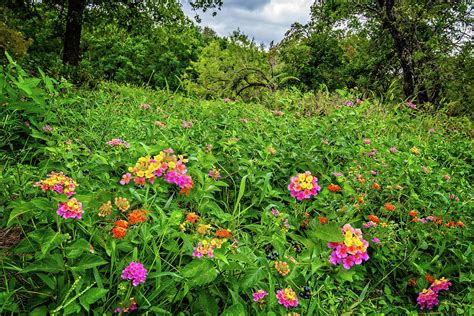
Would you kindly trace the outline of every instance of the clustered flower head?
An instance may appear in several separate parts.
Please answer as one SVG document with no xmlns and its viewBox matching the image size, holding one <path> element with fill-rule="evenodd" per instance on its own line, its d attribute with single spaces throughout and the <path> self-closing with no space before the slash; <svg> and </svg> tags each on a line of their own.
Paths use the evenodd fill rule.
<svg viewBox="0 0 474 316">
<path fill-rule="evenodd" d="M 330 184 L 326 187 L 330 190 L 328 191 L 335 192 L 341 192 L 341 187 L 338 185 L 334 184 Z"/>
<path fill-rule="evenodd" d="M 221 238 L 230 238 L 232 237 L 232 233 L 229 230 L 225 229 L 220 229 L 215 232 L 215 236 Z"/>
<path fill-rule="evenodd" d="M 212 258 L 214 257 L 214 253 L 213 251 L 216 247 L 217 246 L 207 240 L 203 240 L 199 242 L 198 243 L 196 247 L 194 247 L 194 251 L 192 255 L 193 257 L 197 257 L 200 258 L 206 256 Z"/>
<path fill-rule="evenodd" d="M 63 202 L 59 203 L 57 211 L 57 214 L 61 216 L 66 219 L 70 218 L 74 218 L 81 219 L 83 212 L 82 203 L 78 202 L 76 198 L 72 198 L 67 201 L 68 202 Z"/>
<path fill-rule="evenodd" d="M 210 177 L 214 180 L 216 181 L 220 179 L 221 175 L 220 176 L 220 171 L 213 166 L 213 167 L 210 171 L 209 169 L 208 176 Z"/>
<path fill-rule="evenodd" d="M 287 308 L 292 307 L 296 307 L 298 304 L 298 298 L 296 292 L 291 289 L 292 288 L 286 288 L 284 289 L 278 290 L 276 296 L 280 305 L 282 305 Z"/>
<path fill-rule="evenodd" d="M 287 262 L 283 261 L 275 261 L 275 268 L 281 276 L 284 276 L 288 275 L 290 271 L 291 271 Z"/>
<path fill-rule="evenodd" d="M 43 131 L 47 133 L 51 133 L 53 129 L 50 125 L 44 125 L 42 129 L 43 129 Z"/>
<path fill-rule="evenodd" d="M 146 215 L 148 211 L 147 210 L 143 210 L 137 209 L 135 210 L 134 210 L 128 214 L 128 218 L 131 225 L 132 224 L 143 222 L 147 219 Z"/>
<path fill-rule="evenodd" d="M 410 108 L 412 109 L 416 109 L 416 105 L 414 103 L 410 102 L 405 102 L 405 105 Z"/>
<path fill-rule="evenodd" d="M 136 262 L 131 262 L 122 272 L 121 278 L 125 280 L 131 280 L 133 286 L 137 286 L 141 283 L 144 283 L 146 279 L 147 275 L 147 271 L 143 264 Z"/>
<path fill-rule="evenodd" d="M 107 146 L 108 145 L 112 147 L 115 147 L 120 146 L 127 149 L 130 148 L 130 144 L 127 142 L 123 140 L 118 138 L 115 138 L 107 142 Z"/>
<path fill-rule="evenodd" d="M 354 105 L 355 104 L 351 101 L 344 101 L 343 104 L 344 105 L 348 107 L 353 107 Z"/>
<path fill-rule="evenodd" d="M 116 197 L 114 203 L 115 201 L 115 206 L 122 212 L 126 212 L 130 207 L 130 203 L 127 198 L 121 197 Z"/>
<path fill-rule="evenodd" d="M 264 298 L 269 295 L 268 294 L 265 290 L 261 289 L 259 289 L 259 290 L 252 294 L 253 298 L 254 299 L 252 300 L 258 304 L 262 304 L 264 302 Z"/>
<path fill-rule="evenodd" d="M 128 229 L 128 227 L 129 223 L 127 221 L 123 220 L 119 220 L 115 222 L 115 226 L 112 230 L 113 237 L 117 239 L 123 239 L 125 236 Z"/>
<path fill-rule="evenodd" d="M 187 121 L 183 120 L 181 120 L 182 127 L 186 129 L 187 129 L 191 128 L 193 124 L 192 120 Z"/>
<path fill-rule="evenodd" d="M 110 215 L 112 211 L 112 204 L 110 200 L 102 204 L 99 208 L 98 216 L 102 217 L 106 217 Z"/>
<path fill-rule="evenodd" d="M 188 194 L 194 185 L 192 178 L 187 173 L 187 169 L 185 165 L 187 160 L 180 156 L 176 157 L 171 149 L 161 151 L 158 155 L 141 157 L 133 167 L 129 167 L 129 173 L 125 174 L 120 182 L 123 185 L 128 184 L 132 178 L 136 185 L 145 185 L 146 181 L 152 184 L 154 183 L 156 179 L 163 176 L 165 182 L 177 184 L 181 189 L 180 193 Z"/>
<path fill-rule="evenodd" d="M 435 306 L 439 304 L 438 293 L 443 290 L 447 291 L 452 284 L 450 281 L 442 277 L 441 279 L 437 279 L 433 281 L 428 289 L 424 289 L 423 291 L 419 293 L 417 300 L 418 305 L 420 305 L 420 310 L 427 309 L 431 310 Z M 430 276 L 430 282 L 432 279 Z"/>
<path fill-rule="evenodd" d="M 58 173 L 53 171 L 48 175 L 46 179 L 39 181 L 34 184 L 34 187 L 41 187 L 42 192 L 49 190 L 54 191 L 60 194 L 64 194 L 69 197 L 76 193 L 75 188 L 77 185 L 75 181 L 71 178 L 64 175 L 62 171 Z"/>
<path fill-rule="evenodd" d="M 316 177 L 312 176 L 310 171 L 306 171 L 305 173 L 300 173 L 290 179 L 290 183 L 288 186 L 288 190 L 290 190 L 290 195 L 300 201 L 304 199 L 308 199 L 312 196 L 316 196 L 321 189 L 321 188 L 318 184 L 318 180 Z"/>
<path fill-rule="evenodd" d="M 345 224 L 341 230 L 344 236 L 344 242 L 329 242 L 328 247 L 333 250 L 329 259 L 331 264 L 335 265 L 342 264 L 345 269 L 349 270 L 354 264 L 359 265 L 364 261 L 367 261 L 369 258 L 367 251 L 369 244 L 366 240 L 363 239 L 362 233 L 360 229 L 355 229 L 349 224 Z"/>
</svg>

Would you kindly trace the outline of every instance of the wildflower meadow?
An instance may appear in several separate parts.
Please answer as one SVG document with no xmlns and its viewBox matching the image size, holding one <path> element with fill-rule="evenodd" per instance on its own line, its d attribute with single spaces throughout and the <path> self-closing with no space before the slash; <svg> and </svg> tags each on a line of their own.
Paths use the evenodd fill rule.
<svg viewBox="0 0 474 316">
<path fill-rule="evenodd" d="M 473 247 L 472 242 L 473 208 L 472 123 L 465 119 L 424 113 L 415 103 L 364 96 L 345 90 L 335 94 L 321 94 L 316 114 L 308 114 L 308 109 L 277 95 L 270 104 L 248 103 L 228 99 L 202 100 L 173 93 L 104 82 L 94 89 L 74 89 L 65 82 L 54 82 L 48 77 L 37 79 L 9 74 L 0 87 L 4 126 L 11 131 L 10 146 L 2 147 L 0 173 L 0 250 L 2 275 L 0 285 L 0 311 L 2 315 L 255 315 L 472 314 Z"/>
</svg>

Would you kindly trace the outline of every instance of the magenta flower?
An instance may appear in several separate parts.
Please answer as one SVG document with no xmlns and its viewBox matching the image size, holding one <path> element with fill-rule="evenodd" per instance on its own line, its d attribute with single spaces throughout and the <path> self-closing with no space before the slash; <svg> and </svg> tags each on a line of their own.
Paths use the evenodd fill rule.
<svg viewBox="0 0 474 316">
<path fill-rule="evenodd" d="M 347 270 L 349 270 L 355 263 L 354 257 L 352 256 L 348 256 L 343 259 L 342 258 L 343 267 Z M 362 262 L 361 260 L 359 264 Z"/>
<path fill-rule="evenodd" d="M 121 278 L 125 280 L 131 280 L 133 286 L 136 286 L 140 284 L 145 282 L 147 275 L 147 271 L 143 265 L 143 264 L 136 262 L 131 262 L 122 272 Z"/>
<path fill-rule="evenodd" d="M 123 140 L 118 138 L 115 138 L 111 140 L 106 142 L 107 144 L 108 145 L 112 147 L 121 146 L 122 146 L 127 149 L 130 148 L 130 144 L 127 142 Z"/>
<path fill-rule="evenodd" d="M 353 107 L 354 105 L 355 104 L 351 101 L 344 101 L 343 104 L 344 105 L 348 107 Z"/>
<path fill-rule="evenodd" d="M 437 293 L 441 290 L 443 290 L 447 291 L 452 284 L 451 282 L 443 277 L 444 278 L 439 279 L 439 280 L 437 279 L 431 284 L 430 289 Z"/>
<path fill-rule="evenodd" d="M 287 308 L 292 307 L 296 307 L 298 304 L 298 298 L 295 292 L 290 288 L 286 288 L 277 291 L 277 295 L 276 296 L 280 305 L 282 305 Z"/>
<path fill-rule="evenodd" d="M 376 237 L 375 236 L 372 240 L 372 242 L 376 243 L 380 243 L 380 239 Z"/>
<path fill-rule="evenodd" d="M 272 207 L 271 212 L 275 217 L 279 217 L 280 216 L 280 212 L 276 209 L 273 209 Z"/>
<path fill-rule="evenodd" d="M 62 202 L 58 204 L 57 214 L 61 216 L 66 219 L 70 218 L 74 218 L 81 219 L 83 212 L 82 203 L 78 202 L 76 198 L 71 198 L 66 202 Z"/>
<path fill-rule="evenodd" d="M 290 183 L 288 186 L 288 190 L 290 190 L 290 195 L 300 201 L 304 199 L 308 199 L 312 196 L 316 196 L 321 189 L 321 188 L 318 184 L 318 180 L 316 177 L 312 176 L 310 171 L 306 171 L 305 173 L 300 173 L 290 179 Z"/>
<path fill-rule="evenodd" d="M 369 258 L 367 251 L 369 244 L 366 240 L 363 239 L 362 232 L 360 229 L 355 229 L 349 224 L 345 224 L 341 230 L 341 231 L 344 236 L 344 241 L 340 242 L 329 242 L 327 247 L 333 250 L 329 258 L 330 263 L 334 265 L 342 264 L 342 265 L 347 271 L 354 265 L 362 264 L 363 261 L 367 261 Z"/>
<path fill-rule="evenodd" d="M 253 301 L 257 303 L 262 303 L 265 297 L 269 295 L 268 294 L 265 290 L 261 289 L 258 290 L 258 291 L 252 294 L 253 298 Z"/>
<path fill-rule="evenodd" d="M 439 304 L 437 293 L 435 292 L 431 289 L 424 289 L 423 291 L 419 293 L 419 295 L 417 299 L 417 303 L 420 305 L 420 309 L 423 310 L 423 309 L 427 309 L 431 310 L 435 306 Z"/>
</svg>

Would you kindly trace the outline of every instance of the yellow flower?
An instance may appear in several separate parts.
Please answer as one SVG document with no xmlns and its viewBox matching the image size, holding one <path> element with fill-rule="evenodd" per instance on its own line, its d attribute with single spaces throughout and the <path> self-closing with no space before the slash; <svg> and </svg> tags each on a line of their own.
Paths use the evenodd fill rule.
<svg viewBox="0 0 474 316">
<path fill-rule="evenodd" d="M 198 234 L 204 235 L 207 234 L 208 230 L 211 226 L 212 225 L 206 224 L 199 224 L 196 230 Z"/>
<path fill-rule="evenodd" d="M 175 162 L 172 161 L 168 163 L 168 166 L 170 170 L 177 168 L 176 167 L 176 166 Z"/>
</svg>

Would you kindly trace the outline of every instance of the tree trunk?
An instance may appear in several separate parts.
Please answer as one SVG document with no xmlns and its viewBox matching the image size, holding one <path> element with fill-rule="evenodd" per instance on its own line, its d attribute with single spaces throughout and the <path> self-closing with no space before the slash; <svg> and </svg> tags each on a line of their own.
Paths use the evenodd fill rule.
<svg viewBox="0 0 474 316">
<path fill-rule="evenodd" d="M 415 93 L 415 82 L 414 78 L 413 65 L 411 61 L 411 54 L 410 54 L 406 39 L 402 33 L 396 26 L 396 19 L 393 8 L 394 6 L 394 0 L 379 0 L 379 4 L 385 9 L 385 13 L 383 17 L 383 27 L 389 31 L 394 41 L 396 51 L 402 68 L 403 76 L 403 90 L 406 98 L 412 98 Z"/>
<path fill-rule="evenodd" d="M 74 66 L 78 66 L 80 61 L 80 47 L 81 35 L 83 19 L 83 15 L 85 8 L 86 4 L 86 0 L 68 0 L 68 8 L 66 22 L 66 30 L 64 38 L 63 64 L 68 64 Z"/>
</svg>

